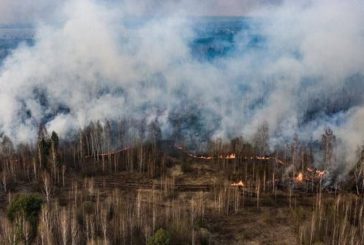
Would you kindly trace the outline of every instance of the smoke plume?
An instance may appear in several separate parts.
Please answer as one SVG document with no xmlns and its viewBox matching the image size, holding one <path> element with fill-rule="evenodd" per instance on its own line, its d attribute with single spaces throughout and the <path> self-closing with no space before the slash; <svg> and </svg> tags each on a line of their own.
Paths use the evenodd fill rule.
<svg viewBox="0 0 364 245">
<path fill-rule="evenodd" d="M 195 135 L 228 138 L 240 135 L 251 136 L 262 122 L 268 122 L 272 145 L 284 141 L 296 133 L 303 139 L 319 139 L 325 127 L 331 127 L 340 139 L 345 157 L 342 161 L 353 161 L 356 148 L 363 143 L 364 135 L 364 78 L 364 26 L 362 22 L 364 4 L 359 1 L 324 0 L 320 1 L 233 1 L 228 5 L 221 0 L 202 4 L 197 1 L 137 1 L 106 1 L 74 0 L 53 4 L 46 4 L 40 1 L 32 16 L 28 16 L 24 21 L 34 20 L 34 39 L 32 43 L 21 43 L 3 62 L 0 72 L 0 130 L 17 142 L 28 141 L 36 136 L 38 124 L 45 124 L 49 130 L 54 130 L 64 137 L 92 121 L 115 120 L 126 118 L 157 120 L 161 125 L 164 138 L 178 130 Z M 203 20 L 195 16 L 219 14 L 219 9 L 223 10 L 220 15 L 245 15 L 250 28 L 241 28 L 233 38 L 234 48 L 225 54 L 213 59 L 200 59 L 191 49 L 191 45 L 197 37 L 196 31 Z M 13 1 L 4 1 L 12 6 L 13 12 L 22 14 Z M 175 126 L 186 118 L 186 125 Z M 188 130 L 189 123 L 195 125 L 195 129 Z M 12 22 L 4 17 L 2 23 Z"/>
</svg>

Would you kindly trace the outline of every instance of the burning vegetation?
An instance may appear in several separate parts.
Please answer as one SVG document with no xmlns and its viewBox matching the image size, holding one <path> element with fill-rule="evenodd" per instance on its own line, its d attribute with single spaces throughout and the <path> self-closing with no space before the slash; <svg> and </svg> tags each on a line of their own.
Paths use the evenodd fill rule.
<svg viewBox="0 0 364 245">
<path fill-rule="evenodd" d="M 244 184 L 242 180 L 238 181 L 240 182 L 235 182 L 231 184 L 231 186 L 236 187 L 238 187 L 243 188 L 244 186 Z"/>
<path fill-rule="evenodd" d="M 283 224 L 290 229 L 291 235 L 284 243 L 289 244 L 313 244 L 317 242 L 331 243 L 336 240 L 345 244 L 353 238 L 356 245 L 364 241 L 362 233 L 363 201 L 363 152 L 354 168 L 343 178 L 335 167 L 335 137 L 331 130 L 325 130 L 320 147 L 313 149 L 312 144 L 301 142 L 296 136 L 288 146 L 271 151 L 267 147 L 268 135 L 259 135 L 259 140 L 247 141 L 240 137 L 227 142 L 220 140 L 209 141 L 204 151 L 195 152 L 181 142 L 174 140 L 162 140 L 158 129 L 155 125 L 143 133 L 149 137 L 141 138 L 136 135 L 131 139 L 124 128 L 120 128 L 117 135 L 110 125 L 95 123 L 84 129 L 72 140 L 59 139 L 55 131 L 49 135 L 45 128 L 40 128 L 37 144 L 14 146 L 9 138 L 3 137 L 1 145 L 0 171 L 1 185 L 0 239 L 9 245 L 17 242 L 43 244 L 82 244 L 86 243 L 121 244 L 152 244 L 161 232 L 169 243 L 225 244 L 233 238 L 242 243 L 252 240 L 249 236 L 238 238 L 236 234 L 251 229 L 243 225 L 250 222 L 244 219 L 250 215 L 260 219 L 268 212 L 285 212 L 288 220 L 294 219 L 294 224 L 288 222 Z M 21 212 L 8 218 L 5 214 L 23 208 L 18 200 L 32 200 L 32 196 L 27 197 L 24 192 L 36 193 L 38 212 L 31 220 Z M 221 222 L 228 224 L 239 218 L 237 229 L 227 225 L 215 226 Z M 309 202 L 313 210 L 306 208 Z M 264 217 L 265 222 L 274 222 Z M 343 234 L 353 234 L 351 238 Z M 254 240 L 260 237 L 257 232 Z M 329 226 L 334 219 L 335 225 Z M 319 154 L 314 154 L 315 150 L 319 150 Z"/>
</svg>

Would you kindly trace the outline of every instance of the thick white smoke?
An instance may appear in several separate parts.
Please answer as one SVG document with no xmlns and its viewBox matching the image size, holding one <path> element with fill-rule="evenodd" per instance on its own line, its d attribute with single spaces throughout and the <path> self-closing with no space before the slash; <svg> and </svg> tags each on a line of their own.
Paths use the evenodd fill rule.
<svg viewBox="0 0 364 245">
<path fill-rule="evenodd" d="M 194 38 L 194 18 L 188 16 L 196 3 L 196 15 L 203 14 L 207 6 L 215 14 L 218 4 L 205 6 L 190 0 L 165 4 L 161 1 L 156 1 L 158 8 L 147 2 L 135 4 L 131 1 L 114 2 L 108 1 L 73 0 L 62 3 L 36 25 L 34 45 L 21 45 L 5 60 L 0 71 L 0 130 L 18 142 L 34 139 L 39 123 L 45 122 L 48 128 L 64 135 L 93 121 L 106 119 L 115 120 L 128 117 L 153 119 L 158 118 L 166 135 L 171 131 L 170 115 L 190 113 L 195 108 L 204 127 L 211 128 L 213 136 L 229 137 L 243 134 L 250 136 L 263 121 L 268 122 L 274 143 L 298 132 L 304 138 L 319 138 L 325 127 L 331 126 L 344 143 L 346 155 L 353 157 L 354 151 L 364 138 L 364 100 L 362 94 L 364 90 L 364 26 L 362 22 L 364 3 L 352 0 L 346 1 L 333 0 L 285 2 L 275 1 L 261 1 L 259 6 L 248 1 L 234 1 L 233 12 L 240 8 L 242 13 L 253 17 L 256 28 L 244 30 L 235 37 L 237 48 L 233 53 L 210 62 L 196 59 L 191 52 L 190 44 Z M 248 48 L 251 34 L 259 36 L 263 41 L 260 48 Z M 229 15 L 229 6 L 223 6 L 225 15 Z M 132 18 L 134 13 L 139 19 Z M 157 17 L 152 14 L 157 11 Z"/>
</svg>

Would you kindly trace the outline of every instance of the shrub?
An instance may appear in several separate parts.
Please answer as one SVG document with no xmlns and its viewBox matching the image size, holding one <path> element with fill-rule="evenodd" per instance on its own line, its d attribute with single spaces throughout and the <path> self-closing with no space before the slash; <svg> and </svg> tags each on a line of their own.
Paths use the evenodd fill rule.
<svg viewBox="0 0 364 245">
<path fill-rule="evenodd" d="M 12 222 L 17 218 L 15 217 L 23 216 L 27 222 L 28 221 L 32 225 L 37 223 L 38 216 L 41 210 L 41 205 L 42 207 L 43 200 L 41 196 L 37 194 L 22 194 L 17 196 L 12 200 L 7 209 L 7 213 L 8 219 Z"/>
<path fill-rule="evenodd" d="M 39 215 L 42 207 L 43 200 L 41 196 L 37 194 L 22 194 L 17 196 L 12 200 L 8 206 L 7 211 L 7 216 L 10 221 L 15 224 L 18 236 L 24 228 L 22 224 L 24 220 L 29 223 L 31 229 L 29 237 L 24 237 L 22 238 L 18 237 L 18 239 L 23 239 L 27 241 L 31 241 L 36 235 L 38 220 Z"/>
<path fill-rule="evenodd" d="M 166 245 L 170 244 L 171 237 L 170 233 L 162 228 L 161 228 L 157 230 L 154 235 L 149 238 L 147 242 L 148 245 Z"/>
</svg>

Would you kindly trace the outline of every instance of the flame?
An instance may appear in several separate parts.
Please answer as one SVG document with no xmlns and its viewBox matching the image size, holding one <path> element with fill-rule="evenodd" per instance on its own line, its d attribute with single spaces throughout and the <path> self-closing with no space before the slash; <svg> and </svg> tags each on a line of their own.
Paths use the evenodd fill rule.
<svg viewBox="0 0 364 245">
<path fill-rule="evenodd" d="M 297 182 L 302 182 L 303 180 L 303 174 L 304 173 L 300 172 L 295 179 Z"/>
<path fill-rule="evenodd" d="M 213 157 L 209 156 L 199 156 L 189 155 L 195 158 L 209 160 L 213 159 Z"/>
<path fill-rule="evenodd" d="M 180 145 L 175 145 L 176 148 L 184 152 L 190 156 L 196 159 L 211 160 L 215 159 L 219 159 L 232 160 L 237 158 L 237 157 L 236 153 L 228 153 L 222 154 L 218 156 L 195 155 L 191 153 L 186 150 Z M 262 156 L 256 155 L 258 156 L 254 156 L 246 157 L 248 156 L 242 157 L 242 159 L 249 160 L 260 160 L 258 161 L 265 160 L 271 160 L 273 159 L 280 164 L 285 165 L 285 162 L 277 158 L 266 156 Z"/>
<path fill-rule="evenodd" d="M 316 174 L 319 175 L 317 176 L 321 178 L 325 176 L 324 175 L 326 174 L 326 171 L 324 171 L 316 170 Z"/>
<path fill-rule="evenodd" d="M 235 182 L 230 185 L 233 187 L 242 187 L 240 188 L 244 187 L 244 184 L 242 180 L 238 181 L 240 182 Z"/>
<path fill-rule="evenodd" d="M 212 156 L 205 156 L 199 155 L 187 154 L 190 156 L 197 159 L 211 160 L 215 158 Z M 221 155 L 217 158 L 221 159 L 230 160 L 236 159 L 236 154 L 232 153 L 231 154 L 225 155 Z"/>
<path fill-rule="evenodd" d="M 229 154 L 226 156 L 221 156 L 221 158 L 229 160 L 231 159 L 235 159 L 236 158 L 236 154 L 232 153 L 230 154 Z"/>
<path fill-rule="evenodd" d="M 270 160 L 271 158 L 270 157 L 262 156 L 256 156 L 256 159 L 259 160 Z"/>
<path fill-rule="evenodd" d="M 323 178 L 326 174 L 327 172 L 325 170 L 321 171 L 322 170 L 315 169 L 308 167 L 307 170 L 308 172 L 316 174 L 315 175 L 315 177 Z"/>
</svg>

